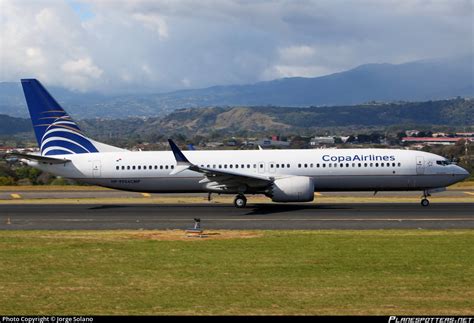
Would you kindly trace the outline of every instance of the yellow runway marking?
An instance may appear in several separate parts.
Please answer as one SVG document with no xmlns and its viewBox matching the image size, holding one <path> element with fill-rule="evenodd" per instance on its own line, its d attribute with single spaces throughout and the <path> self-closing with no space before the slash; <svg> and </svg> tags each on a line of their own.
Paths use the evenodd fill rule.
<svg viewBox="0 0 474 323">
<path fill-rule="evenodd" d="M 465 194 L 474 195 L 474 193 L 472 192 L 464 192 Z"/>
<path fill-rule="evenodd" d="M 142 193 L 143 197 L 148 198 L 152 197 L 151 196 L 151 194 L 147 193 Z"/>
<path fill-rule="evenodd" d="M 15 199 L 21 199 L 21 195 L 19 194 L 10 194 L 11 197 Z"/>
</svg>

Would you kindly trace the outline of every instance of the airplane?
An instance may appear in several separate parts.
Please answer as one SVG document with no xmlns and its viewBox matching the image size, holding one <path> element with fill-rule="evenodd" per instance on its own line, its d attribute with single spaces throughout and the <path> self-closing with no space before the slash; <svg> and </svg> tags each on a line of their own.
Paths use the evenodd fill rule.
<svg viewBox="0 0 474 323">
<path fill-rule="evenodd" d="M 98 142 L 86 136 L 72 118 L 36 79 L 22 79 L 21 82 L 40 152 L 36 154 L 15 153 L 9 154 L 19 158 L 23 163 L 49 173 L 82 182 L 120 190 L 154 193 L 204 193 L 235 194 L 234 205 L 239 208 L 245 207 L 247 202 L 246 195 L 263 194 L 275 202 L 312 202 L 316 192 L 335 191 L 422 191 L 421 206 L 428 206 L 430 193 L 444 190 L 448 186 L 463 180 L 470 175 L 466 170 L 435 154 L 420 151 L 393 149 L 333 149 L 257 150 L 191 150 L 184 152 L 169 138 L 170 151 L 131 151 Z"/>
</svg>

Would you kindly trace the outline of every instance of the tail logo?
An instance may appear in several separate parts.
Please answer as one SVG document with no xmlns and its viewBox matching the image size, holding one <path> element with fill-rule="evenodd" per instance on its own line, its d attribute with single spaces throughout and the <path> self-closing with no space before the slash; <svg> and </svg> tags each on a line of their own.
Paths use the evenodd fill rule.
<svg viewBox="0 0 474 323">
<path fill-rule="evenodd" d="M 40 149 L 43 156 L 51 155 L 70 154 L 92 153 L 98 151 L 91 141 L 83 135 L 77 125 L 72 121 L 68 115 L 63 115 L 65 116 L 56 117 L 52 123 L 48 124 L 41 124 L 35 126 L 47 126 L 41 140 L 41 144 Z M 45 117 L 44 119 L 51 119 L 52 117 Z"/>
</svg>

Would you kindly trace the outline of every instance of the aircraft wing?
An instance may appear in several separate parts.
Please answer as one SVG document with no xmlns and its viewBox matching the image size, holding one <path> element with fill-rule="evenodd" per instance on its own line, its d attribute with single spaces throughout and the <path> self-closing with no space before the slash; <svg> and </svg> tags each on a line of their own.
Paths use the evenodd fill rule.
<svg viewBox="0 0 474 323">
<path fill-rule="evenodd" d="M 230 170 L 212 169 L 193 164 L 186 158 L 182 152 L 172 140 L 168 139 L 170 145 L 178 165 L 171 174 L 177 174 L 185 170 L 190 170 L 204 174 L 207 177 L 201 181 L 201 183 L 210 182 L 214 182 L 216 186 L 220 186 L 233 187 L 243 185 L 251 187 L 266 187 L 274 181 L 273 177 L 255 174 L 243 174 Z"/>
<path fill-rule="evenodd" d="M 65 158 L 57 158 L 46 156 L 37 155 L 22 153 L 14 152 L 10 152 L 12 153 L 7 153 L 6 156 L 12 156 L 17 157 L 21 159 L 26 159 L 36 161 L 49 163 L 54 164 L 63 164 L 67 162 L 70 162 L 70 160 Z"/>
</svg>

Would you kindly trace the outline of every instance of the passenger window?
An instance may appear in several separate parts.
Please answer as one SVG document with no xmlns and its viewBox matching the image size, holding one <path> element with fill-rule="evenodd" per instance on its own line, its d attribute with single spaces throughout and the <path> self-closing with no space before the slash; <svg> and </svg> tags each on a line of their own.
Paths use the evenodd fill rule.
<svg viewBox="0 0 474 323">
<path fill-rule="evenodd" d="M 167 166 L 166 164 L 165 169 L 168 169 L 168 165 Z"/>
<path fill-rule="evenodd" d="M 147 166 L 143 166 L 143 169 L 146 170 L 147 168 Z"/>
<path fill-rule="evenodd" d="M 364 167 L 367 167 L 369 165 L 366 163 L 364 163 Z"/>
<path fill-rule="evenodd" d="M 141 170 L 141 166 L 138 166 L 138 170 Z"/>
<path fill-rule="evenodd" d="M 323 168 L 326 168 L 326 164 L 324 162 L 322 165 Z"/>
<path fill-rule="evenodd" d="M 298 168 L 301 168 L 301 164 L 298 164 Z"/>
<path fill-rule="evenodd" d="M 290 168 L 290 164 L 287 164 L 287 168 Z"/>
<path fill-rule="evenodd" d="M 135 170 L 136 168 L 136 166 L 132 166 L 132 169 Z"/>
<path fill-rule="evenodd" d="M 130 166 L 127 166 L 127 170 L 130 170 Z"/>
<path fill-rule="evenodd" d="M 397 165 L 394 163 L 392 163 L 392 167 L 395 167 Z"/>
<path fill-rule="evenodd" d="M 171 165 L 171 169 L 174 169 L 174 165 Z"/>
<path fill-rule="evenodd" d="M 118 166 L 116 166 L 116 170 L 119 170 L 121 168 Z"/>
<path fill-rule="evenodd" d="M 349 163 L 346 163 L 346 167 L 348 168 L 349 167 Z M 353 165 L 354 167 L 354 164 Z"/>
<path fill-rule="evenodd" d="M 230 163 L 229 168 L 233 168 L 233 165 L 231 164 Z"/>
<path fill-rule="evenodd" d="M 157 164 L 156 166 L 155 164 L 154 169 L 157 170 L 158 168 Z"/>
<path fill-rule="evenodd" d="M 380 165 L 377 163 L 375 163 L 375 167 L 378 167 Z"/>
<path fill-rule="evenodd" d="M 160 167 L 161 171 L 163 168 L 163 166 L 161 164 Z"/>
<path fill-rule="evenodd" d="M 307 168 L 307 164 L 304 164 L 304 167 Z"/>
<path fill-rule="evenodd" d="M 401 163 L 398 163 L 398 167 L 401 167 Z"/>
</svg>

